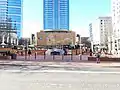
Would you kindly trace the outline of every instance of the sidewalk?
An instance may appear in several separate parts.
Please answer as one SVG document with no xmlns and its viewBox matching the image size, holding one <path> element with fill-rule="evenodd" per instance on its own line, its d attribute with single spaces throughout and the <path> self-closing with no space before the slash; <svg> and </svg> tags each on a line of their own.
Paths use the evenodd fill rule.
<svg viewBox="0 0 120 90">
<path fill-rule="evenodd" d="M 82 67 L 89 67 L 87 66 L 94 67 L 108 67 L 111 66 L 109 67 L 114 66 L 120 66 L 120 63 L 112 62 L 102 62 L 99 64 L 98 64 L 95 62 L 86 61 L 84 62 L 43 62 L 35 61 L 37 62 L 33 61 L 12 61 L 8 60 L 10 61 L 0 60 L 0 65 L 7 65 L 5 64 L 10 65 L 27 65 L 32 66 L 36 65 L 47 66 L 51 65 L 56 66 L 69 66 Z"/>
</svg>

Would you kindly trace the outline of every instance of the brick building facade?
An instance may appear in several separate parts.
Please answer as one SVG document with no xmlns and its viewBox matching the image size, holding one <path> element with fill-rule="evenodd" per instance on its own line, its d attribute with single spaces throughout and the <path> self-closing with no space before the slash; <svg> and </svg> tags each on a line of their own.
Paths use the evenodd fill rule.
<svg viewBox="0 0 120 90">
<path fill-rule="evenodd" d="M 61 45 L 71 45 L 69 44 L 75 45 L 75 43 L 76 39 L 75 41 L 76 33 L 73 31 L 39 31 L 41 32 L 37 32 L 37 46 L 42 46 L 40 45 L 44 46 L 42 45 L 46 46 Z"/>
</svg>

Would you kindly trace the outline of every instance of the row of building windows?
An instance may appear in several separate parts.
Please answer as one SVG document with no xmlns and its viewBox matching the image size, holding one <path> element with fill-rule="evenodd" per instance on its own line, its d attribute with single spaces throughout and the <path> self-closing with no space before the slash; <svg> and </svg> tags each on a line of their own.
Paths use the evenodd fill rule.
<svg viewBox="0 0 120 90">
<path fill-rule="evenodd" d="M 60 4 L 60 6 L 64 6 L 69 4 L 67 3 L 58 3 L 58 7 Z M 54 3 L 52 2 L 46 2 L 45 5 L 54 5 Z"/>
<path fill-rule="evenodd" d="M 61 22 L 66 22 L 67 23 L 69 21 L 63 18 L 59 20 L 60 19 L 57 19 Z M 46 22 L 48 21 L 52 22 L 53 20 L 53 18 L 48 18 L 47 17 Z"/>
<path fill-rule="evenodd" d="M 49 17 L 50 16 L 51 17 L 55 14 L 51 13 L 45 13 L 44 16 L 48 16 Z M 63 16 L 67 16 L 69 14 L 67 13 L 61 13 L 58 15 L 62 17 Z"/>
<path fill-rule="evenodd" d="M 6 2 L 2 3 L 0 0 L 0 6 L 14 6 L 21 7 L 21 2 Z"/>
<path fill-rule="evenodd" d="M 0 1 L 0 5 L 7 5 L 8 2 L 6 1 Z"/>
<path fill-rule="evenodd" d="M 0 8 L 0 13 L 6 12 L 6 14 L 21 14 L 21 10 L 22 9 L 18 8 L 9 7 L 8 9 L 6 8 Z"/>
<path fill-rule="evenodd" d="M 60 20 L 59 24 L 62 25 L 63 23 L 63 25 L 67 24 L 68 21 L 64 20 Z"/>
<path fill-rule="evenodd" d="M 64 20 L 60 20 L 59 24 L 61 25 L 62 24 L 67 24 L 68 21 Z M 48 19 L 50 20 L 46 20 L 46 25 L 48 23 L 52 24 L 53 23 L 52 19 Z"/>
<path fill-rule="evenodd" d="M 53 3 L 45 3 L 45 6 L 53 6 Z"/>
<path fill-rule="evenodd" d="M 64 25 L 67 24 L 68 21 L 64 20 L 59 20 L 61 21 L 57 24 L 63 25 L 62 24 Z M 49 20 L 46 20 L 46 24 L 49 24 L 51 25 L 53 22 L 50 18 Z M 49 23 L 49 22 L 50 22 L 51 23 Z"/>
<path fill-rule="evenodd" d="M 69 14 L 67 13 L 60 13 L 60 16 L 67 16 Z"/>
<path fill-rule="evenodd" d="M 112 21 L 110 20 L 101 20 L 101 22 L 105 21 L 104 22 Z"/>
<path fill-rule="evenodd" d="M 21 0 L 9 0 L 6 2 L 11 3 L 17 3 L 21 4 Z"/>
<path fill-rule="evenodd" d="M 45 5 L 44 8 L 53 8 L 53 5 Z"/>
<path fill-rule="evenodd" d="M 68 7 L 66 6 L 61 6 L 63 7 L 58 7 L 58 10 L 68 10 Z M 55 7 L 51 6 L 46 6 L 43 8 L 50 10 L 48 9 L 53 9 Z"/>
<path fill-rule="evenodd" d="M 53 10 L 53 7 L 46 7 L 45 10 Z M 63 7 L 62 8 L 58 8 L 58 10 L 69 10 L 67 8 Z"/>
<path fill-rule="evenodd" d="M 66 4 L 58 4 L 57 7 L 68 7 L 68 5 Z M 51 7 L 55 6 L 51 3 L 47 4 L 46 3 L 44 7 Z"/>
<path fill-rule="evenodd" d="M 14 8 L 10 7 L 12 8 L 8 8 L 8 14 L 21 14 L 21 9 L 19 8 Z"/>
<path fill-rule="evenodd" d="M 0 3 L 0 8 L 8 8 L 6 6 L 8 5 L 1 5 Z"/>
<path fill-rule="evenodd" d="M 49 29 L 56 29 L 54 28 L 62 29 L 66 29 L 70 27 L 66 26 L 60 26 L 56 27 L 51 25 L 47 25 L 44 27 L 47 27 Z"/>
<path fill-rule="evenodd" d="M 54 13 L 55 10 L 49 9 L 47 9 L 43 12 L 48 13 Z M 69 10 L 58 10 L 59 13 L 69 13 L 67 11 Z"/>
<path fill-rule="evenodd" d="M 16 21 L 14 20 L 19 21 L 21 18 L 21 16 L 13 15 L 8 14 L 8 18 L 11 18 L 11 20 Z"/>
<path fill-rule="evenodd" d="M 13 23 L 11 28 L 14 29 L 18 30 L 16 31 L 20 30 L 21 26 L 20 28 L 20 24 L 15 24 L 17 25 L 14 24 Z M 7 25 L 1 25 L 0 29 L 1 28 L 5 29 L 8 28 Z"/>
<path fill-rule="evenodd" d="M 56 6 L 62 8 L 66 7 L 67 8 L 68 7 L 67 4 L 59 4 Z M 44 8 L 45 7 L 54 7 L 52 3 L 48 3 L 50 4 L 45 4 Z"/>
</svg>

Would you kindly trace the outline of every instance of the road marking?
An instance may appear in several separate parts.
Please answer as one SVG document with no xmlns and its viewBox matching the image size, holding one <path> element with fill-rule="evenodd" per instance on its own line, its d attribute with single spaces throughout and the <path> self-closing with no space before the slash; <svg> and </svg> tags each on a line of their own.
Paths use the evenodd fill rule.
<svg viewBox="0 0 120 90">
<path fill-rule="evenodd" d="M 33 73 L 72 73 L 85 74 L 89 74 L 87 73 L 92 74 L 92 73 L 95 74 L 103 74 L 101 73 L 106 74 L 120 74 L 120 72 L 108 71 L 104 72 L 106 71 L 72 71 L 58 70 L 43 70 L 39 71 L 41 70 L 35 70 L 31 71 L 27 70 L 29 71 L 25 70 L 27 71 L 23 70 L 0 70 L 0 71 L 7 72 L 11 72 L 18 73 L 16 72 L 26 73 L 30 73 L 28 72 Z"/>
</svg>

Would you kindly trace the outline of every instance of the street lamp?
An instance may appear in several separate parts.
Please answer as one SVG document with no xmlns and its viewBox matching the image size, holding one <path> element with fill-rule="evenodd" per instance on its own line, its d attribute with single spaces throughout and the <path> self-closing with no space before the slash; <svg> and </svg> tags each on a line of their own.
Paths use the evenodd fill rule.
<svg viewBox="0 0 120 90">
<path fill-rule="evenodd" d="M 77 43 L 79 46 L 79 51 L 82 51 L 81 50 L 81 37 L 78 33 L 77 35 L 78 39 L 78 43 Z M 80 53 L 82 52 L 78 52 Z"/>
<path fill-rule="evenodd" d="M 26 38 L 25 43 L 25 60 L 27 60 L 27 54 L 28 44 L 28 40 Z"/>
</svg>

